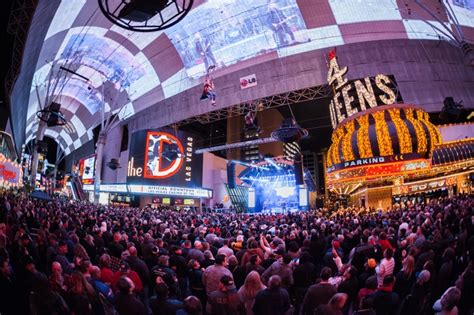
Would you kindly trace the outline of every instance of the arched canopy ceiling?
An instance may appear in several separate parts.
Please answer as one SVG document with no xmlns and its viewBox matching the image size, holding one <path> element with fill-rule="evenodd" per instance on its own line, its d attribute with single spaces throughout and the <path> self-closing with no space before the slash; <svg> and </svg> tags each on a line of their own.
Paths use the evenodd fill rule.
<svg viewBox="0 0 474 315">
<path fill-rule="evenodd" d="M 444 23 L 439 22 L 411 0 L 317 0 L 195 0 L 193 9 L 182 22 L 162 32 L 150 33 L 134 33 L 111 24 L 101 13 L 96 0 L 62 0 L 47 31 L 31 85 L 26 121 L 26 140 L 34 139 L 37 128 L 36 110 L 54 100 L 60 103 L 68 121 L 68 126 L 51 128 L 45 133 L 56 138 L 67 155 L 92 138 L 92 129 L 100 123 L 101 117 L 100 113 L 104 102 L 106 114 L 117 113 L 124 119 L 166 98 L 177 94 L 202 82 L 206 63 L 201 53 L 203 45 L 211 48 L 215 61 L 207 60 L 218 65 L 216 76 L 269 60 L 349 43 L 377 40 L 404 39 L 425 39 L 438 40 L 447 36 L 435 29 L 456 29 L 445 10 L 440 8 L 438 1 L 426 0 L 421 1 Z M 470 1 L 444 0 L 449 2 L 458 19 L 466 39 L 474 41 L 474 5 Z M 290 29 L 283 34 L 273 31 L 277 20 L 286 22 Z M 61 65 L 81 75 L 72 75 L 60 69 Z M 431 26 L 421 20 L 429 20 Z M 290 46 L 284 41 L 293 41 Z"/>
</svg>

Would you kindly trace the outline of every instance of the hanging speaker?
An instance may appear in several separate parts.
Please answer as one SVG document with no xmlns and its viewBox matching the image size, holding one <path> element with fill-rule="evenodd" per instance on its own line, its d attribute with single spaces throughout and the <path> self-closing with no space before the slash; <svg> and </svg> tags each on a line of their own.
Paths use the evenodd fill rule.
<svg viewBox="0 0 474 315">
<path fill-rule="evenodd" d="M 297 186 L 300 185 L 304 185 L 303 170 L 302 162 L 302 158 L 301 154 L 297 153 L 299 154 L 295 154 L 294 159 L 294 167 L 295 181 Z"/>
<path fill-rule="evenodd" d="M 236 187 L 235 174 L 235 163 L 229 162 L 227 164 L 227 180 L 228 186 L 230 189 L 234 189 Z"/>
</svg>

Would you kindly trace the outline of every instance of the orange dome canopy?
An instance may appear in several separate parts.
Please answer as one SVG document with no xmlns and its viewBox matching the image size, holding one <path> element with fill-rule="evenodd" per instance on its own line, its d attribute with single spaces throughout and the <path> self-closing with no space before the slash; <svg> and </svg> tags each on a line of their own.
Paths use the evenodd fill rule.
<svg viewBox="0 0 474 315">
<path fill-rule="evenodd" d="M 434 146 L 442 141 L 438 128 L 430 122 L 428 113 L 414 105 L 398 104 L 376 107 L 354 115 L 343 121 L 334 131 L 332 137 L 332 144 L 328 150 L 327 161 L 328 167 L 341 163 L 361 159 L 398 155 L 414 154 L 425 157 L 431 156 Z"/>
</svg>

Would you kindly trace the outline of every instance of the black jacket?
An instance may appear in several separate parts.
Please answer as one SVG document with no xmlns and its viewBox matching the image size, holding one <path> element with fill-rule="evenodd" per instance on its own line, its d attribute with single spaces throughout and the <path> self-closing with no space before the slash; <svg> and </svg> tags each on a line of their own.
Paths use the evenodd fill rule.
<svg viewBox="0 0 474 315">
<path fill-rule="evenodd" d="M 268 289 L 268 288 L 261 291 L 256 295 L 255 301 L 253 309 L 254 314 L 266 314 L 283 315 L 290 307 L 290 300 L 288 292 L 284 289 Z"/>
</svg>

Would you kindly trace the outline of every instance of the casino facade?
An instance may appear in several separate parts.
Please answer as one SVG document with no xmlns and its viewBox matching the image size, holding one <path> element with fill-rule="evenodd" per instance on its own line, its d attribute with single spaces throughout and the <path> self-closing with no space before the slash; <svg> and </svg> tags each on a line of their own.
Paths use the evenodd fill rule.
<svg viewBox="0 0 474 315">
<path fill-rule="evenodd" d="M 458 120 L 440 119 L 447 98 L 462 103 L 463 111 L 469 113 L 474 106 L 474 8 L 468 2 L 455 0 L 438 1 L 390 0 L 367 1 L 331 0 L 317 1 L 301 0 L 255 1 L 194 1 L 192 10 L 181 22 L 166 30 L 150 33 L 133 32 L 116 26 L 100 13 L 96 1 L 39 1 L 30 25 L 22 59 L 22 68 L 11 91 L 11 130 L 18 155 L 29 166 L 23 178 L 36 182 L 30 167 L 44 160 L 41 156 L 35 160 L 36 144 L 52 138 L 61 154 L 62 172 L 71 175 L 69 187 L 79 181 L 92 200 L 101 194 L 104 202 L 134 202 L 139 205 L 169 203 L 179 205 L 228 205 L 241 193 L 229 190 L 228 161 L 240 161 L 235 176 L 238 186 L 249 184 L 238 177 L 255 159 L 286 156 L 288 146 L 271 139 L 271 133 L 280 126 L 282 120 L 291 117 L 310 134 L 295 145 L 303 157 L 303 163 L 316 185 L 308 203 L 319 207 L 333 198 L 357 205 L 386 208 L 394 202 L 438 190 L 471 192 L 474 126 L 470 115 Z M 52 103 L 58 103 L 66 125 L 43 127 L 37 113 Z M 212 75 L 216 93 L 216 104 L 201 99 L 208 63 L 216 65 Z M 284 34 L 274 28 L 271 17 L 275 6 L 284 17 L 289 30 Z M 253 135 L 245 129 L 245 116 L 253 110 L 260 127 Z M 202 45 L 213 53 L 201 54 Z M 244 147 L 234 144 L 249 141 Z"/>
</svg>

